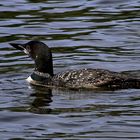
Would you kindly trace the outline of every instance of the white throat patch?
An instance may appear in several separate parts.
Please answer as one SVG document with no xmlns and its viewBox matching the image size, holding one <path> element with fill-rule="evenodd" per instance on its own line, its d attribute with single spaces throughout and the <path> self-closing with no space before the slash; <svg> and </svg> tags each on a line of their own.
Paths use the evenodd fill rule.
<svg viewBox="0 0 140 140">
<path fill-rule="evenodd" d="M 30 77 L 32 76 L 29 76 L 26 80 L 27 82 L 32 83 L 33 83 L 34 80 Z"/>
</svg>

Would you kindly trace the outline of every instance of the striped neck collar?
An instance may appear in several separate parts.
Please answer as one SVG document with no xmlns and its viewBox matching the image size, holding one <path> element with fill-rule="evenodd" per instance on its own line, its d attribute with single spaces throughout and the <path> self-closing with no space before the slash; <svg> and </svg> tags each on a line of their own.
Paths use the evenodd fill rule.
<svg viewBox="0 0 140 140">
<path fill-rule="evenodd" d="M 46 73 L 38 72 L 39 71 L 35 71 L 31 74 L 31 78 L 35 81 L 46 84 L 50 84 L 52 80 L 52 76 L 50 74 Z"/>
</svg>

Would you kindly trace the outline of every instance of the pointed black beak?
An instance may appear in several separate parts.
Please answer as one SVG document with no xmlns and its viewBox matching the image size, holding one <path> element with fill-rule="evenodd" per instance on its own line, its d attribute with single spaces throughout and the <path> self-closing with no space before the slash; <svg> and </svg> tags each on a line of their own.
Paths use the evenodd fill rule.
<svg viewBox="0 0 140 140">
<path fill-rule="evenodd" d="M 9 43 L 10 45 L 17 49 L 22 51 L 25 50 L 25 45 L 23 44 L 13 43 Z"/>
</svg>

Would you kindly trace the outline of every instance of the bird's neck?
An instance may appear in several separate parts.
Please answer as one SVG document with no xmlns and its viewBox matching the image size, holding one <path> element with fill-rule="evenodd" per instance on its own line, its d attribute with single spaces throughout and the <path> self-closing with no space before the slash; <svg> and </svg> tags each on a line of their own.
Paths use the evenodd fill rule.
<svg viewBox="0 0 140 140">
<path fill-rule="evenodd" d="M 43 73 L 47 73 L 51 75 L 52 77 L 54 75 L 53 71 L 53 67 L 52 54 L 51 53 L 45 57 L 39 56 L 35 61 L 35 71 L 37 71 Z"/>
</svg>

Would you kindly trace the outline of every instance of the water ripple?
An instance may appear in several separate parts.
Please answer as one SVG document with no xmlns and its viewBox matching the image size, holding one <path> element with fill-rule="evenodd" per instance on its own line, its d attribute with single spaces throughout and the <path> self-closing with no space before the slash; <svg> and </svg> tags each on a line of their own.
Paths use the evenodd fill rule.
<svg viewBox="0 0 140 140">
<path fill-rule="evenodd" d="M 125 1 L 119 0 L 83 0 L 77 1 L 73 0 L 69 1 L 63 0 L 24 0 L 20 1 L 16 0 L 0 1 L 0 57 L 0 123 L 0 133 L 1 139 L 81 139 L 114 140 L 118 139 L 125 140 L 131 139 L 140 140 L 140 135 L 139 131 L 140 123 L 139 113 L 140 107 L 139 103 L 140 99 L 138 90 L 130 89 L 132 90 L 104 91 L 75 91 L 52 89 L 52 90 L 39 87 L 33 87 L 28 85 L 25 80 L 33 70 L 33 64 L 32 60 L 20 52 L 11 47 L 8 43 L 13 42 L 26 42 L 30 40 L 40 40 L 47 44 L 52 48 L 54 63 L 54 68 L 55 72 L 63 71 L 67 69 L 78 69 L 87 67 L 96 68 L 103 68 L 116 71 L 123 71 L 136 77 L 140 77 L 139 53 L 140 55 L 140 43 L 139 39 L 140 33 L 139 23 L 140 19 L 139 0 L 134 0 Z"/>
</svg>

